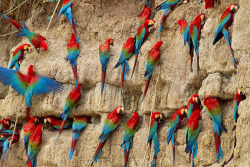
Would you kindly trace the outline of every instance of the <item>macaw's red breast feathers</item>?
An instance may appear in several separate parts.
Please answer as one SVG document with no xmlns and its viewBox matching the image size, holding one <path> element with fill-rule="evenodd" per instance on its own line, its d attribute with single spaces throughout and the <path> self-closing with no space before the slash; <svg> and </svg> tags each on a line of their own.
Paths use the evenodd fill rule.
<svg viewBox="0 0 250 167">
<path fill-rule="evenodd" d="M 205 4 L 205 9 L 209 9 L 214 7 L 214 0 L 204 0 Z"/>
</svg>

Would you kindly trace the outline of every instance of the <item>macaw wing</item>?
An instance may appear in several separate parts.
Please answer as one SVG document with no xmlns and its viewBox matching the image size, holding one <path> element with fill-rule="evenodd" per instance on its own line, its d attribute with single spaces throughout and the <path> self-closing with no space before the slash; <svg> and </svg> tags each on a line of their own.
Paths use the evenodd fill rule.
<svg viewBox="0 0 250 167">
<path fill-rule="evenodd" d="M 123 141 L 127 142 L 127 141 L 131 139 L 137 131 L 139 127 L 139 125 L 137 125 L 137 126 L 134 130 L 133 127 L 128 127 L 126 124 L 124 133 L 123 137 Z"/>
<path fill-rule="evenodd" d="M 25 95 L 25 92 L 27 88 L 27 83 L 28 79 L 27 76 L 23 75 L 23 74 L 16 70 L 9 69 L 2 67 L 0 67 L 0 81 L 5 85 L 9 85 L 19 93 L 23 95 Z"/>
<path fill-rule="evenodd" d="M 192 41 L 193 44 L 196 52 L 196 54 L 198 54 L 199 48 L 199 42 L 198 35 L 199 37 L 199 32 L 198 28 L 194 25 L 193 26 L 193 31 L 191 32 L 190 33 Z"/>
<path fill-rule="evenodd" d="M 70 24 L 73 24 L 73 19 L 74 19 L 71 11 L 71 7 L 69 7 L 66 9 L 65 16 L 67 16 L 68 20 L 69 20 Z"/>
<path fill-rule="evenodd" d="M 10 64 L 10 68 L 14 67 L 15 63 L 17 62 L 21 55 L 21 50 L 19 50 L 19 51 L 15 53 L 12 57 Z"/>
<path fill-rule="evenodd" d="M 157 130 L 157 123 L 156 120 L 150 128 L 150 130 L 148 136 L 148 141 L 149 143 L 152 139 L 154 134 Z"/>
<path fill-rule="evenodd" d="M 154 54 L 154 53 L 150 51 L 148 54 L 145 68 L 145 71 L 147 75 L 151 75 L 152 74 L 154 69 L 157 65 L 159 63 L 159 59 L 157 60 L 152 59 L 152 57 L 159 57 L 157 55 L 152 55 L 153 54 Z M 161 53 L 157 53 L 155 54 L 160 54 Z M 151 56 L 149 55 L 151 54 Z"/>
<path fill-rule="evenodd" d="M 115 124 L 114 123 L 112 120 L 108 119 L 106 119 L 104 125 L 102 129 L 102 135 L 100 136 L 105 136 L 117 128 L 119 123 Z"/>
<path fill-rule="evenodd" d="M 29 139 L 28 148 L 28 153 L 29 159 L 33 159 L 37 154 L 40 149 L 40 147 L 41 143 L 36 142 L 32 142 L 32 144 Z"/>
<path fill-rule="evenodd" d="M 66 8 L 70 8 L 72 2 L 71 2 L 69 3 L 68 3 L 62 6 L 59 13 L 57 20 L 58 20 L 58 19 L 61 15 L 63 13 L 68 9 Z"/>
<path fill-rule="evenodd" d="M 141 46 L 144 40 L 145 34 L 146 34 L 146 30 L 145 27 L 143 27 L 140 32 L 136 35 L 136 44 L 135 45 L 137 50 L 140 49 Z"/>
<path fill-rule="evenodd" d="M 199 133 L 200 129 L 200 123 L 199 121 L 198 127 L 195 129 L 194 130 L 192 126 L 191 125 L 188 129 L 188 134 L 187 132 L 188 137 L 187 135 L 188 143 L 191 142 L 191 146 L 192 144 L 196 139 Z"/>
<path fill-rule="evenodd" d="M 212 110 L 208 112 L 213 121 L 219 126 L 221 125 L 222 119 L 222 113 L 220 105 L 219 105 L 216 107 L 212 106 L 211 109 Z"/>
<path fill-rule="evenodd" d="M 179 122 L 179 117 L 176 113 L 176 115 L 175 119 L 171 121 L 169 125 L 168 132 L 167 142 L 169 143 L 170 139 L 171 141 L 172 136 L 174 133 Z"/>
<path fill-rule="evenodd" d="M 72 129 L 75 130 L 79 130 L 83 129 L 86 125 L 86 124 L 87 123 L 82 120 L 76 120 L 78 121 L 74 121 L 73 124 Z"/>
<path fill-rule="evenodd" d="M 219 23 L 216 30 L 214 39 L 213 44 L 215 44 L 217 42 L 220 35 L 219 35 L 226 24 L 230 19 L 231 17 L 231 13 L 228 14 L 228 15 L 223 18 L 219 20 Z"/>
<path fill-rule="evenodd" d="M 76 65 L 76 60 L 79 54 L 79 49 L 77 48 L 68 48 L 67 52 L 67 56 L 70 63 L 73 67 Z"/>
<path fill-rule="evenodd" d="M 189 29 L 190 23 L 187 23 L 187 25 L 183 30 L 183 34 L 182 32 L 184 40 L 184 44 L 185 46 L 188 41 L 189 41 L 190 35 Z"/>
<path fill-rule="evenodd" d="M 108 61 L 110 56 L 110 52 L 109 52 L 106 50 L 100 50 L 99 52 L 100 60 L 102 65 L 106 65 Z"/>
<path fill-rule="evenodd" d="M 188 117 L 189 119 L 193 111 L 193 104 L 191 103 L 189 103 L 188 108 Z"/>
<path fill-rule="evenodd" d="M 119 59 L 119 62 L 121 65 L 124 61 L 125 63 L 125 60 L 127 60 L 132 56 L 133 52 L 129 52 L 129 50 L 127 49 L 122 49 Z"/>
</svg>

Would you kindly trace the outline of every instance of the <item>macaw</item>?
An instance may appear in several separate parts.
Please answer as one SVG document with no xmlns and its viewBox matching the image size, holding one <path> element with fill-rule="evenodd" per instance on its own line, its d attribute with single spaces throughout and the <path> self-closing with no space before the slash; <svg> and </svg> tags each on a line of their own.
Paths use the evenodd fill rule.
<svg viewBox="0 0 250 167">
<path fill-rule="evenodd" d="M 76 89 L 77 87 L 77 58 L 79 54 L 79 44 L 76 40 L 76 38 L 75 34 L 71 34 L 71 36 L 69 44 L 67 46 L 67 58 L 69 61 L 72 67 L 75 81 Z"/>
<path fill-rule="evenodd" d="M 41 48 L 45 51 L 47 50 L 48 46 L 46 42 L 45 43 L 46 39 L 46 38 L 40 34 L 38 33 L 29 31 L 26 25 L 25 26 L 25 22 L 22 22 L 22 26 L 13 20 L 9 18 L 9 17 L 2 14 L 0 14 L 0 16 L 1 16 L 16 27 L 20 32 L 21 33 L 16 35 L 19 36 L 25 36 L 28 40 L 34 47 L 39 54 L 39 50 L 37 50 Z"/>
<path fill-rule="evenodd" d="M 185 113 L 187 113 L 187 107 L 183 107 L 181 108 L 175 112 L 173 114 L 171 118 L 170 125 L 169 123 L 168 134 L 167 141 L 168 145 L 171 139 L 172 140 L 172 144 L 173 156 L 173 165 L 174 167 L 175 159 L 175 141 L 174 137 L 175 133 L 179 128 L 181 124 L 184 117 Z"/>
<path fill-rule="evenodd" d="M 139 26 L 138 27 L 140 27 L 140 25 L 144 23 L 146 20 L 150 19 L 151 15 L 151 9 L 150 8 L 145 6 L 143 10 L 139 15 L 138 13 L 139 21 Z"/>
<path fill-rule="evenodd" d="M 150 127 L 149 132 L 147 135 L 148 139 L 148 143 L 150 144 L 150 148 L 153 140 L 154 146 L 154 156 L 152 161 L 151 162 L 151 167 L 155 167 L 156 165 L 157 155 L 160 150 L 159 145 L 160 147 L 159 140 L 157 134 L 157 129 L 158 131 L 160 121 L 162 118 L 162 117 L 161 113 L 157 112 L 153 112 L 149 121 L 148 126 Z"/>
<path fill-rule="evenodd" d="M 236 63 L 235 61 L 233 49 L 232 50 L 230 36 L 227 30 L 227 28 L 231 25 L 233 21 L 234 15 L 238 10 L 238 8 L 239 8 L 237 4 L 233 4 L 229 6 L 222 15 L 219 21 L 219 23 L 216 30 L 214 39 L 213 44 L 214 45 L 216 43 L 224 36 L 230 48 L 234 68 L 236 68 Z"/>
<path fill-rule="evenodd" d="M 29 122 L 25 124 L 23 129 L 24 135 L 24 143 L 26 155 L 27 155 L 28 151 L 28 144 L 30 136 L 34 131 L 36 127 L 36 124 L 34 123 L 38 122 L 38 118 L 36 117 L 31 117 L 29 120 Z"/>
<path fill-rule="evenodd" d="M 27 75 L 25 75 L 20 72 L 16 70 L 9 69 L 2 67 L 0 67 L 0 80 L 3 84 L 8 85 L 9 85 L 14 89 L 20 94 L 26 97 L 26 119 L 28 120 L 30 117 L 30 110 L 32 98 L 33 95 L 37 95 L 45 93 L 55 92 L 60 91 L 63 89 L 63 85 L 59 82 L 55 80 L 47 78 L 43 76 L 37 75 L 35 75 L 34 70 L 34 66 L 30 65 L 28 69 L 28 71 Z"/>
<path fill-rule="evenodd" d="M 9 128 L 11 124 L 11 120 L 7 118 L 0 121 L 0 130 L 9 130 Z"/>
<path fill-rule="evenodd" d="M 163 23 L 166 17 L 167 13 L 169 9 L 169 8 L 174 9 L 174 7 L 181 1 L 179 0 L 164 0 L 160 5 L 155 8 L 156 10 L 156 12 L 161 10 L 164 9 L 163 15 L 160 23 L 160 27 L 158 31 L 156 36 L 159 36 L 159 34 L 161 31 Z"/>
<path fill-rule="evenodd" d="M 145 71 L 144 77 L 148 76 L 147 77 L 147 80 L 144 91 L 143 96 L 141 101 L 143 101 L 148 89 L 149 84 L 153 73 L 154 68 L 160 63 L 160 59 L 161 55 L 160 48 L 163 43 L 162 41 L 158 41 L 148 53 L 146 62 Z"/>
<path fill-rule="evenodd" d="M 202 30 L 204 25 L 207 18 L 207 16 L 203 13 L 201 13 L 194 19 L 192 23 L 190 23 L 189 30 L 191 38 L 189 47 L 191 60 L 191 65 L 192 63 L 193 56 L 194 50 L 195 50 L 197 57 L 197 73 L 198 75 L 199 67 L 199 41 L 201 37 L 201 30 Z"/>
<path fill-rule="evenodd" d="M 133 116 L 129 119 L 125 126 L 125 130 L 123 136 L 123 140 L 121 146 L 122 147 L 124 147 L 124 167 L 128 166 L 127 165 L 127 163 L 129 156 L 129 152 L 131 148 L 132 150 L 133 142 L 133 138 L 136 132 L 138 131 L 139 127 L 139 114 L 137 112 L 133 112 Z"/>
<path fill-rule="evenodd" d="M 31 48 L 29 44 L 24 44 L 20 46 L 16 48 L 17 49 L 13 52 L 13 56 L 12 56 L 9 69 L 12 69 L 15 65 L 16 70 L 20 71 L 20 63 L 22 60 L 24 56 L 24 52 L 27 51 L 29 51 L 30 53 Z"/>
<path fill-rule="evenodd" d="M 191 167 L 195 166 L 194 165 L 194 158 L 196 157 L 198 148 L 197 137 L 199 133 L 201 124 L 199 121 L 201 118 L 201 110 L 194 110 L 192 114 L 188 120 L 186 126 L 186 147 L 185 152 L 187 153 L 191 152 L 192 154 L 192 158 Z"/>
<path fill-rule="evenodd" d="M 127 41 L 126 41 L 122 47 L 122 49 L 118 62 L 115 66 L 114 68 L 116 68 L 120 66 L 121 64 L 121 93 L 122 95 L 123 83 L 125 79 L 125 75 L 128 75 L 129 65 L 128 63 L 128 59 L 133 55 L 135 47 L 135 42 L 133 37 L 129 37 Z"/>
<path fill-rule="evenodd" d="M 44 118 L 44 123 L 47 124 L 47 121 L 50 125 L 50 126 L 58 130 L 60 130 L 63 120 L 61 119 L 56 118 L 56 117 L 47 116 L 45 117 Z M 65 125 L 64 124 L 64 129 L 67 129 L 72 127 L 73 121 L 72 119 L 67 119 Z"/>
<path fill-rule="evenodd" d="M 220 156 L 223 160 L 223 155 L 220 144 L 220 140 L 221 130 L 225 131 L 223 132 L 228 132 L 222 124 L 222 113 L 220 105 L 218 100 L 215 98 L 206 97 L 204 100 L 204 104 L 206 107 L 206 109 L 213 122 L 214 134 L 215 137 L 216 153 L 217 162 L 219 163 Z"/>
<path fill-rule="evenodd" d="M 246 99 L 246 96 L 242 93 L 240 89 L 237 89 L 237 90 L 233 103 L 233 112 L 235 123 L 237 123 L 238 113 L 238 108 L 241 101 Z"/>
<path fill-rule="evenodd" d="M 135 68 L 139 53 L 139 51 L 143 43 L 147 38 L 149 34 L 149 27 L 152 27 L 154 25 L 155 21 L 151 19 L 146 20 L 143 24 L 141 24 L 137 31 L 137 33 L 135 37 L 135 55 L 136 53 L 134 65 L 131 77 L 132 77 L 134 72 Z"/>
<path fill-rule="evenodd" d="M 36 167 L 37 163 L 37 155 L 41 147 L 43 131 L 43 125 L 41 124 L 39 124 L 36 128 L 34 132 L 31 135 L 29 139 L 28 148 L 27 160 L 26 164 L 28 164 L 28 166 L 32 167 Z"/>
<path fill-rule="evenodd" d="M 71 11 L 72 10 L 72 6 L 75 4 L 73 3 L 68 0 L 64 0 L 62 4 L 62 6 L 59 13 L 57 20 L 58 20 L 61 15 L 62 14 L 63 14 L 67 17 L 69 21 L 72 26 L 77 42 L 79 43 L 79 38 L 78 40 L 77 33 L 75 23 L 75 21 L 73 15 Z"/>
<path fill-rule="evenodd" d="M 76 89 L 76 85 L 74 88 L 70 93 L 67 98 L 66 101 L 63 111 L 63 114 L 62 112 L 61 116 L 63 120 L 63 121 L 60 128 L 59 134 L 57 138 L 57 141 L 59 141 L 61 133 L 64 128 L 66 121 L 73 108 L 76 107 L 81 98 L 81 86 L 83 85 L 79 84 L 78 85 Z"/>
<path fill-rule="evenodd" d="M 204 0 L 205 4 L 205 9 L 209 9 L 214 7 L 214 0 Z"/>
<path fill-rule="evenodd" d="M 112 132 L 119 126 L 120 118 L 119 114 L 124 113 L 124 108 L 122 106 L 118 106 L 112 113 L 108 114 L 103 126 L 101 135 L 99 136 L 100 142 L 98 147 L 96 151 L 92 160 L 91 165 L 92 166 L 95 160 L 97 162 L 100 155 L 103 147 L 105 143 L 111 132 Z"/>
<path fill-rule="evenodd" d="M 71 142 L 71 147 L 69 155 L 69 159 L 71 160 L 72 159 L 76 144 L 77 144 L 77 140 L 78 140 L 81 130 L 86 127 L 87 123 L 87 118 L 85 117 L 75 117 L 74 120 L 72 127 L 73 132 L 72 143 Z"/>
<path fill-rule="evenodd" d="M 113 45 L 113 39 L 107 39 L 104 43 L 99 46 L 99 53 L 100 61 L 102 65 L 102 70 L 101 85 L 101 95 L 102 95 L 104 87 L 105 78 L 106 74 L 106 70 L 107 66 L 110 56 L 110 45 L 114 46 Z"/>
<path fill-rule="evenodd" d="M 190 118 L 190 117 L 193 112 L 193 111 L 197 110 L 201 110 L 202 108 L 200 99 L 198 95 L 199 94 L 194 94 L 189 100 L 187 105 L 188 113 L 188 118 Z"/>
</svg>

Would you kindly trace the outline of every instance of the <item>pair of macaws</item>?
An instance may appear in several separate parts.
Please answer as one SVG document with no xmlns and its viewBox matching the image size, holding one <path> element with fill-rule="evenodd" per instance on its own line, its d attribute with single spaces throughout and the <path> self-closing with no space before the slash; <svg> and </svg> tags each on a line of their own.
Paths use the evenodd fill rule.
<svg viewBox="0 0 250 167">
<path fill-rule="evenodd" d="M 50 116 L 46 116 L 45 118 L 44 116 L 44 124 L 48 124 L 47 123 L 54 129 L 51 130 L 55 129 L 56 130 L 60 130 L 63 120 L 64 119 L 59 119 L 55 117 Z M 67 129 L 72 127 L 73 121 L 72 119 L 67 119 L 65 125 L 64 124 L 64 129 Z"/>
</svg>

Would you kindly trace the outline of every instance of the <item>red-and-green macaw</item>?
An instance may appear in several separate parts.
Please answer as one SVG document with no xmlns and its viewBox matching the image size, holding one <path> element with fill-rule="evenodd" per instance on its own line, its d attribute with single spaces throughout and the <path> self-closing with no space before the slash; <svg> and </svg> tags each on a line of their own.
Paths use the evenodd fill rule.
<svg viewBox="0 0 250 167">
<path fill-rule="evenodd" d="M 214 0 L 204 0 L 205 4 L 205 9 L 209 9 L 214 7 Z"/>
<path fill-rule="evenodd" d="M 202 108 L 200 99 L 198 95 L 199 94 L 195 94 L 193 95 L 192 95 L 188 102 L 187 106 L 188 110 L 188 118 L 190 117 L 193 112 L 193 111 L 197 110 L 201 110 Z"/>
<path fill-rule="evenodd" d="M 159 146 L 160 146 L 159 140 L 157 135 L 157 131 L 159 127 L 160 120 L 162 119 L 162 116 L 160 112 L 153 112 L 151 116 L 149 121 L 148 126 L 150 126 L 149 133 L 147 134 L 148 140 L 149 145 L 150 143 L 150 148 L 153 140 L 154 148 L 154 156 L 152 161 L 151 162 L 151 167 L 155 167 L 156 165 L 157 155 L 160 150 Z"/>
<path fill-rule="evenodd" d="M 139 19 L 139 26 L 138 27 L 140 27 L 140 25 L 144 23 L 146 20 L 150 19 L 151 15 L 151 9 L 150 8 L 145 6 L 143 10 L 139 15 L 138 13 Z"/>
<path fill-rule="evenodd" d="M 129 156 L 129 152 L 131 148 L 132 150 L 133 142 L 133 138 L 136 132 L 138 131 L 139 127 L 139 114 L 137 112 L 133 112 L 133 116 L 129 119 L 125 126 L 125 130 L 123 136 L 123 143 L 122 141 L 121 147 L 124 147 L 124 167 L 128 166 L 127 165 L 128 160 Z"/>
<path fill-rule="evenodd" d="M 128 75 L 129 66 L 128 62 L 129 58 L 133 55 L 135 47 L 134 37 L 133 39 L 133 37 L 129 37 L 127 41 L 126 42 L 122 47 L 122 49 L 118 62 L 115 66 L 114 68 L 116 68 L 120 66 L 121 64 L 121 93 L 122 95 L 123 83 L 125 79 L 125 76 Z"/>
<path fill-rule="evenodd" d="M 0 121 L 0 130 L 9 130 L 9 128 L 11 124 L 12 123 L 10 119 L 6 118 Z"/>
<path fill-rule="evenodd" d="M 152 77 L 153 71 L 156 66 L 160 63 L 160 59 L 161 55 L 160 48 L 163 43 L 162 41 L 158 41 L 154 46 L 148 53 L 146 62 L 145 71 L 144 77 L 148 76 L 147 77 L 147 80 L 144 91 L 143 96 L 141 101 L 143 101 L 148 89 L 149 84 Z"/>
<path fill-rule="evenodd" d="M 176 5 L 176 4 L 180 2 L 180 0 L 164 0 L 160 5 L 155 8 L 157 10 L 156 12 L 161 10 L 164 9 L 163 15 L 160 23 L 160 27 L 158 31 L 156 36 L 159 36 L 159 34 L 161 31 L 163 23 L 166 17 L 167 13 L 170 7 L 172 10 Z"/>
<path fill-rule="evenodd" d="M 59 82 L 55 80 L 47 78 L 43 76 L 39 75 L 35 75 L 34 69 L 34 65 L 30 65 L 28 69 L 28 71 L 27 75 L 25 75 L 20 72 L 16 70 L 9 69 L 2 67 L 0 67 L 0 80 L 3 84 L 8 85 L 9 85 L 14 89 L 20 94 L 26 97 L 26 119 L 28 120 L 30 116 L 30 111 L 31 103 L 33 95 L 46 94 L 44 93 L 56 92 L 60 91 L 63 89 L 63 85 Z"/>
<path fill-rule="evenodd" d="M 9 17 L 2 14 L 0 14 L 0 16 L 1 16 L 16 27 L 20 32 L 21 33 L 16 35 L 19 36 L 25 36 L 28 40 L 34 47 L 39 54 L 39 49 L 41 48 L 45 51 L 47 50 L 48 46 L 46 42 L 45 43 L 46 39 L 46 38 L 40 34 L 38 33 L 29 31 L 26 25 L 25 26 L 25 22 L 22 22 L 22 26 L 13 20 L 9 18 Z"/>
<path fill-rule="evenodd" d="M 220 144 L 220 140 L 221 130 L 225 131 L 223 132 L 228 132 L 222 124 L 222 113 L 220 105 L 218 100 L 215 98 L 206 97 L 204 100 L 204 104 L 209 115 L 213 122 L 214 134 L 215 137 L 216 153 L 217 162 L 219 163 L 220 156 L 223 160 L 223 155 Z"/>
<path fill-rule="evenodd" d="M 104 87 L 106 72 L 107 65 L 110 57 L 110 45 L 114 46 L 113 45 L 113 39 L 107 39 L 104 43 L 99 46 L 99 53 L 100 61 L 102 65 L 102 70 L 101 85 L 101 95 L 102 95 Z"/>
<path fill-rule="evenodd" d="M 29 139 L 28 148 L 27 160 L 26 165 L 27 163 L 29 167 L 36 167 L 37 163 L 37 155 L 41 147 L 43 131 L 43 125 L 41 124 L 39 124 L 36 128 L 34 132 L 31 135 Z"/>
<path fill-rule="evenodd" d="M 167 141 L 168 145 L 171 139 L 172 140 L 172 144 L 173 156 L 173 165 L 174 167 L 175 159 L 175 139 L 174 137 L 175 133 L 179 128 L 181 124 L 184 117 L 185 113 L 187 113 L 187 107 L 183 107 L 181 108 L 175 112 L 173 114 L 171 118 L 170 125 L 169 123 L 168 134 Z"/>
<path fill-rule="evenodd" d="M 119 114 L 124 113 L 124 108 L 122 106 L 118 106 L 112 113 L 108 114 L 108 115 L 104 123 L 104 126 L 103 126 L 101 135 L 99 136 L 100 142 L 98 147 L 96 151 L 92 160 L 91 165 L 92 166 L 95 160 L 97 162 L 100 155 L 103 147 L 105 143 L 111 132 L 112 132 L 119 126 L 120 118 Z"/>
<path fill-rule="evenodd" d="M 61 128 L 61 127 L 63 120 L 61 119 L 59 119 L 55 117 L 50 116 L 46 116 L 45 118 L 44 116 L 44 124 L 47 124 L 47 121 L 50 125 L 50 126 L 54 128 L 55 129 L 60 130 Z M 63 129 L 67 129 L 72 127 L 73 121 L 72 119 L 67 119 Z"/>
<path fill-rule="evenodd" d="M 77 86 L 77 62 L 77 58 L 79 54 L 79 44 L 76 40 L 76 38 L 75 34 L 71 34 L 71 36 L 69 44 L 67 46 L 67 58 L 69 61 L 72 67 L 75 81 L 76 88 Z"/>
<path fill-rule="evenodd" d="M 227 30 L 227 28 L 231 25 L 233 21 L 234 15 L 238 10 L 238 8 L 239 8 L 237 4 L 233 4 L 229 6 L 222 15 L 219 21 L 219 23 L 216 30 L 214 39 L 213 44 L 214 45 L 216 43 L 224 36 L 230 48 L 234 68 L 236 68 L 236 63 L 235 61 L 233 49 L 232 50 L 230 36 Z"/>
<path fill-rule="evenodd" d="M 240 89 L 237 89 L 237 90 L 233 103 L 233 111 L 234 119 L 235 123 L 237 123 L 238 113 L 238 108 L 241 101 L 246 99 L 246 96 L 242 93 Z"/>
<path fill-rule="evenodd" d="M 28 149 L 28 144 L 30 136 L 34 131 L 36 127 L 36 124 L 34 123 L 38 122 L 38 118 L 36 117 L 31 117 L 28 122 L 28 123 L 25 124 L 23 129 L 24 135 L 24 143 L 26 155 L 27 155 Z"/>
<path fill-rule="evenodd" d="M 194 165 L 194 158 L 196 157 L 198 148 L 197 137 L 199 133 L 200 129 L 200 125 L 201 126 L 199 121 L 201 118 L 201 110 L 194 110 L 192 114 L 188 120 L 186 126 L 186 147 L 185 152 L 187 153 L 191 152 L 192 154 L 192 158 L 191 167 L 195 166 Z"/>
<path fill-rule="evenodd" d="M 85 117 L 78 117 L 80 116 L 76 117 L 75 116 L 74 121 L 72 126 L 73 134 L 72 140 L 71 147 L 69 155 L 69 159 L 71 160 L 72 159 L 76 144 L 77 144 L 77 141 L 79 137 L 81 130 L 86 127 L 87 123 L 87 118 Z"/>
<path fill-rule="evenodd" d="M 16 70 L 20 71 L 20 63 L 22 60 L 24 56 L 24 52 L 27 51 L 29 51 L 30 53 L 31 48 L 29 44 L 24 44 L 20 46 L 16 48 L 16 49 L 13 53 L 13 55 L 11 59 L 10 66 L 9 68 L 12 69 L 15 65 Z"/>
<path fill-rule="evenodd" d="M 62 133 L 62 129 L 63 130 L 69 115 L 74 107 L 76 107 L 81 98 L 81 86 L 83 85 L 79 84 L 78 85 L 76 89 L 76 85 L 74 88 L 70 93 L 67 98 L 66 101 L 63 111 L 63 114 L 62 112 L 61 116 L 63 120 L 63 121 L 60 128 L 59 134 L 57 138 L 57 141 L 59 141 L 61 133 Z"/>
<path fill-rule="evenodd" d="M 131 77 L 132 77 L 134 72 L 138 57 L 139 53 L 139 51 L 143 43 L 147 38 L 149 34 L 149 27 L 153 26 L 155 22 L 154 20 L 150 19 L 146 20 L 143 24 L 141 24 L 137 31 L 137 33 L 135 37 L 135 55 L 136 53 L 134 65 Z"/>
<path fill-rule="evenodd" d="M 73 3 L 68 0 L 64 0 L 62 4 L 62 6 L 59 13 L 57 20 L 58 20 L 61 15 L 62 14 L 63 14 L 67 17 L 69 21 L 72 26 L 74 33 L 76 37 L 77 42 L 79 43 L 79 38 L 78 40 L 77 33 L 75 23 L 75 22 L 72 12 L 72 6 L 75 4 Z"/>
</svg>

